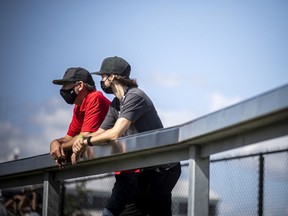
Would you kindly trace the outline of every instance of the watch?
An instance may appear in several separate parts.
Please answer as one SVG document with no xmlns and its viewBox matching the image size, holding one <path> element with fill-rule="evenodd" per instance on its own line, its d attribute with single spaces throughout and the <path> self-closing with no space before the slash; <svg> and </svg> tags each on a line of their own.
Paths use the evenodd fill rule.
<svg viewBox="0 0 288 216">
<path fill-rule="evenodd" d="M 94 146 L 91 141 L 92 136 L 88 136 L 86 140 L 87 140 L 87 144 L 90 146 Z"/>
</svg>

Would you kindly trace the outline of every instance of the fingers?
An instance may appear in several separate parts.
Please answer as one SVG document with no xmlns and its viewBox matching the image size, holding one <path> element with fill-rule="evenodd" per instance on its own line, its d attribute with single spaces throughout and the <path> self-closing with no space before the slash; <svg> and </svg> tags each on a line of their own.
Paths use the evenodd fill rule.
<svg viewBox="0 0 288 216">
<path fill-rule="evenodd" d="M 83 150 L 85 151 L 81 151 L 80 156 L 82 158 L 86 159 L 88 157 L 87 150 Z"/>
<path fill-rule="evenodd" d="M 54 143 L 53 141 L 50 145 L 50 156 L 55 160 L 57 160 L 63 156 L 65 156 L 65 154 L 62 155 L 61 149 L 62 151 L 63 149 L 61 147 L 60 143 L 54 141 Z"/>
<path fill-rule="evenodd" d="M 72 165 L 76 165 L 77 161 L 77 156 L 74 152 L 71 157 L 71 161 Z"/>
<path fill-rule="evenodd" d="M 58 152 L 52 152 L 50 155 L 52 159 L 57 160 L 60 158 L 61 158 L 62 155 Z"/>
<path fill-rule="evenodd" d="M 65 162 L 64 160 L 58 159 L 59 160 L 55 160 L 55 161 L 58 166 L 58 167 L 60 170 L 63 169 Z"/>
<path fill-rule="evenodd" d="M 78 154 L 84 149 L 82 148 L 85 148 L 84 140 L 83 138 L 79 138 L 77 139 L 76 139 L 72 147 L 72 149 L 73 153 Z"/>
<path fill-rule="evenodd" d="M 62 158 L 63 157 L 66 157 L 64 150 L 61 145 L 60 149 Z"/>
</svg>

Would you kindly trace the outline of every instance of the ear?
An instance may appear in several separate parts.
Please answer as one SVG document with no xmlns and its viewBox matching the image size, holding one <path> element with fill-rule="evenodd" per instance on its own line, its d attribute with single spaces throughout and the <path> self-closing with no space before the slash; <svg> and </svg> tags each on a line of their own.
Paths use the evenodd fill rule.
<svg viewBox="0 0 288 216">
<path fill-rule="evenodd" d="M 79 81 L 79 93 L 84 87 L 84 82 L 83 81 Z"/>
</svg>

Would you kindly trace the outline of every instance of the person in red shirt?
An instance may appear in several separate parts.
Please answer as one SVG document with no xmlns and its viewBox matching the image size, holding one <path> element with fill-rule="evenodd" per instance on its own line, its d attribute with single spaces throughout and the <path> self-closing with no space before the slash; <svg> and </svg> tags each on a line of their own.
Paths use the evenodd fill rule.
<svg viewBox="0 0 288 216">
<path fill-rule="evenodd" d="M 104 119 L 108 111 L 111 102 L 99 91 L 96 90 L 95 84 L 91 75 L 86 69 L 79 67 L 73 67 L 67 69 L 62 79 L 53 80 L 53 83 L 57 85 L 61 85 L 60 94 L 67 103 L 72 105 L 74 104 L 73 116 L 66 135 L 63 137 L 55 139 L 50 143 L 50 155 L 62 169 L 63 164 L 71 160 L 72 146 L 75 140 L 79 136 L 86 136 L 93 132 L 97 131 Z M 86 148 L 81 155 L 90 158 L 94 156 L 92 148 Z"/>
</svg>

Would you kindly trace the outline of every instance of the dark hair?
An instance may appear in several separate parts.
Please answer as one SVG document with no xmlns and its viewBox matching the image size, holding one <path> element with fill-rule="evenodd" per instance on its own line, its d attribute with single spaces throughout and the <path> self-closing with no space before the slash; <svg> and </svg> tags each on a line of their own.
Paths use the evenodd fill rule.
<svg viewBox="0 0 288 216">
<path fill-rule="evenodd" d="M 87 91 L 90 92 L 97 89 L 96 88 L 96 87 L 82 81 Z M 76 83 L 75 81 L 75 84 L 79 82 L 78 80 Z"/>
<path fill-rule="evenodd" d="M 120 84 L 125 85 L 129 87 L 138 87 L 137 81 L 136 79 L 132 79 L 124 77 L 119 75 L 115 75 L 115 80 L 120 83 Z"/>
<path fill-rule="evenodd" d="M 95 88 L 97 87 L 87 84 L 88 83 L 84 83 L 84 85 L 89 93 L 90 92 L 97 89 Z"/>
</svg>

